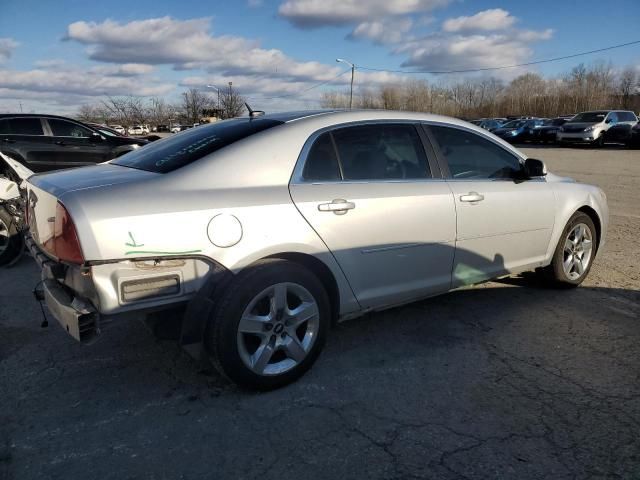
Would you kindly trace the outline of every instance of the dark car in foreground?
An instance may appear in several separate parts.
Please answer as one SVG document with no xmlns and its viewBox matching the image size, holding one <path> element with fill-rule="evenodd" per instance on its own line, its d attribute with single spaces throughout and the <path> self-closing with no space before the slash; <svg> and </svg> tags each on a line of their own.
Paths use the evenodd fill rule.
<svg viewBox="0 0 640 480">
<path fill-rule="evenodd" d="M 52 115 L 26 114 L 0 114 L 0 151 L 23 164 L 33 171 L 40 172 L 97 164 L 120 156 L 147 144 L 148 140 L 108 134 L 103 130 L 69 118 Z"/>
</svg>

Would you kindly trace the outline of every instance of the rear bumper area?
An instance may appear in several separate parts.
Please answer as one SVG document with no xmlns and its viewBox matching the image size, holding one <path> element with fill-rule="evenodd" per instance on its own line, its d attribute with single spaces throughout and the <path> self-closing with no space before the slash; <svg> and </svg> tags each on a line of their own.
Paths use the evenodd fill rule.
<svg viewBox="0 0 640 480">
<path fill-rule="evenodd" d="M 70 296 L 57 282 L 48 279 L 43 281 L 43 290 L 44 300 L 48 309 L 53 316 L 67 332 L 74 338 L 82 343 L 90 343 L 99 334 L 98 323 L 98 314 L 93 307 L 84 302 Z"/>
<path fill-rule="evenodd" d="M 89 343 L 95 339 L 100 332 L 99 327 L 99 315 L 96 309 L 88 299 L 84 299 L 78 296 L 62 282 L 67 276 L 68 267 L 51 259 L 40 250 L 31 236 L 27 235 L 25 239 L 25 245 L 41 269 L 42 287 L 40 294 L 36 294 L 37 298 L 44 302 L 49 312 L 72 337 L 83 343 Z M 92 287 L 86 281 L 83 290 L 87 290 Z"/>
</svg>

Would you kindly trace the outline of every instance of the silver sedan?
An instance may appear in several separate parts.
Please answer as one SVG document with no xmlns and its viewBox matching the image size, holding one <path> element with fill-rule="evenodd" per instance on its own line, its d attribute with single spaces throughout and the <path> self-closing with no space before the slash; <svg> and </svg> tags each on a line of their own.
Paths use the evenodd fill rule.
<svg viewBox="0 0 640 480">
<path fill-rule="evenodd" d="M 530 158 L 481 128 L 456 119 L 426 114 L 383 111 L 318 111 L 238 118 L 190 129 L 98 166 L 30 177 L 28 204 L 29 248 L 42 267 L 45 303 L 67 332 L 81 342 L 93 342 L 113 321 L 162 314 L 181 325 L 180 343 L 191 355 L 212 360 L 222 373 L 243 386 L 265 389 L 286 385 L 304 373 L 319 355 L 332 323 L 432 296 L 504 275 L 535 269 L 554 286 L 577 287 L 587 275 L 597 251 L 604 245 L 608 222 L 606 198 L 601 189 L 548 173 L 542 161 Z"/>
</svg>

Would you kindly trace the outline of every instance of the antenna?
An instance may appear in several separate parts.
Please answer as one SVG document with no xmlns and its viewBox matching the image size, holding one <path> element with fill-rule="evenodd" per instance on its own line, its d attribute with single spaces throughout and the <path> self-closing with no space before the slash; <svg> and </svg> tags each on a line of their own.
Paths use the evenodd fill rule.
<svg viewBox="0 0 640 480">
<path fill-rule="evenodd" d="M 253 110 L 247 102 L 245 102 L 245 105 L 249 113 L 249 117 L 252 118 L 261 116 L 266 114 L 265 113 L 265 112 L 261 110 Z"/>
</svg>

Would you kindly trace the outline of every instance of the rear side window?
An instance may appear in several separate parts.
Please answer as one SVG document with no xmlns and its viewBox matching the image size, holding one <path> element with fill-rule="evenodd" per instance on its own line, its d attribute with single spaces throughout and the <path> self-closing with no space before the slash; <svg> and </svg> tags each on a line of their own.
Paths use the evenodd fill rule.
<svg viewBox="0 0 640 480">
<path fill-rule="evenodd" d="M 435 126 L 429 126 L 449 166 L 451 174 L 454 179 L 512 179 L 522 170 L 518 158 L 501 147 L 477 134 L 454 128 Z"/>
<path fill-rule="evenodd" d="M 306 160 L 302 176 L 305 181 L 339 181 L 341 177 L 337 158 L 331 137 L 329 133 L 323 133 L 315 142 L 310 150 Z"/>
<path fill-rule="evenodd" d="M 167 173 L 189 164 L 224 147 L 262 131 L 282 124 L 283 122 L 265 118 L 247 119 L 226 120 L 193 128 L 169 138 L 157 141 L 142 148 L 133 151 L 111 162 L 114 164 L 159 173 Z"/>
<path fill-rule="evenodd" d="M 627 112 L 623 111 L 624 112 L 618 112 L 618 120 L 626 122 L 631 121 L 637 121 L 635 114 L 631 112 Z"/>
<path fill-rule="evenodd" d="M 47 120 L 54 136 L 71 137 L 78 137 L 80 138 L 85 137 L 90 137 L 92 132 L 90 130 L 75 123 L 64 120 L 48 118 Z"/>
<path fill-rule="evenodd" d="M 6 133 L 17 135 L 44 135 L 42 125 L 39 118 L 28 117 L 30 118 L 11 118 L 7 120 L 8 126 Z"/>
<path fill-rule="evenodd" d="M 431 177 L 422 142 L 414 125 L 405 124 L 373 124 L 369 125 L 342 128 L 332 132 L 342 169 L 344 180 L 422 179 Z"/>
</svg>

